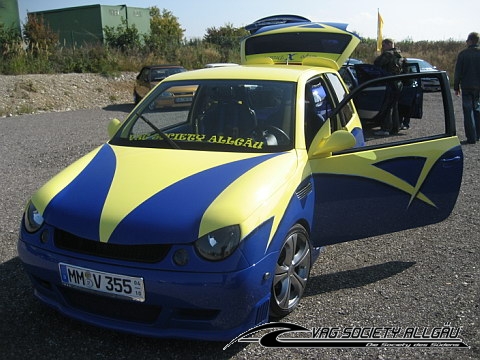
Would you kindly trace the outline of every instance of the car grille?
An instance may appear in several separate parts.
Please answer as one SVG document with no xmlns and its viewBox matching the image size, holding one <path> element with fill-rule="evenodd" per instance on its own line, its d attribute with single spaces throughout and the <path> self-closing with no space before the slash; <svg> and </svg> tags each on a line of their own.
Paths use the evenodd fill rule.
<svg viewBox="0 0 480 360">
<path fill-rule="evenodd" d="M 62 286 L 61 291 L 70 306 L 94 314 L 110 318 L 115 319 L 133 322 L 150 324 L 156 321 L 161 312 L 161 308 L 157 306 L 108 297 L 100 296 L 92 293 L 80 291 Z"/>
<path fill-rule="evenodd" d="M 87 313 L 96 315 L 116 320 L 152 325 L 158 322 L 159 317 L 164 309 L 160 306 L 136 302 L 98 295 L 90 292 L 81 291 L 71 288 L 62 286 L 59 290 L 69 306 Z M 188 309 L 174 308 L 167 311 L 169 315 L 162 316 L 168 327 L 180 329 L 213 330 L 212 322 L 218 315 L 220 311 L 212 309 Z"/>
<path fill-rule="evenodd" d="M 298 198 L 298 199 L 302 200 L 304 198 L 312 192 L 313 188 L 312 184 L 310 180 L 306 181 L 308 182 L 304 182 L 297 188 L 295 193 Z"/>
<path fill-rule="evenodd" d="M 103 243 L 98 241 L 94 241 L 79 237 L 70 233 L 57 229 L 55 232 L 55 246 L 60 249 L 95 256 L 120 260 L 147 263 L 155 263 L 163 260 L 170 249 L 170 245 L 147 244 L 141 245 L 126 245 Z"/>
</svg>

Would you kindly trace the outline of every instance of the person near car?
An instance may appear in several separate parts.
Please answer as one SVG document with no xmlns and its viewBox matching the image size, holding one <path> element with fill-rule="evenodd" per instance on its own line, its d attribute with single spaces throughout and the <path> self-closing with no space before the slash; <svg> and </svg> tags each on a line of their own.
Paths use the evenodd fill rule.
<svg viewBox="0 0 480 360">
<path fill-rule="evenodd" d="M 479 32 L 473 32 L 468 35 L 466 42 L 468 46 L 458 54 L 455 67 L 454 80 L 454 86 L 455 96 L 462 96 L 462 105 L 464 117 L 464 126 L 467 143 L 474 144 L 480 139 L 480 59 Z"/>
<path fill-rule="evenodd" d="M 402 116 L 400 119 L 400 125 L 399 129 L 402 130 L 408 130 L 410 127 L 410 117 L 408 116 Z"/>
<path fill-rule="evenodd" d="M 399 111 L 400 122 L 399 126 L 399 130 L 408 130 L 410 127 L 410 116 L 412 107 L 414 107 L 415 99 L 416 98 L 412 98 L 410 102 L 411 103 L 404 103 L 400 100 L 398 105 Z M 406 72 L 411 73 L 415 70 L 411 67 L 406 67 L 406 69 L 402 72 Z M 409 59 L 405 59 L 406 61 Z"/>
<path fill-rule="evenodd" d="M 386 90 L 385 99 L 381 113 L 381 130 L 374 132 L 374 135 L 381 136 L 386 136 L 398 133 L 400 122 L 398 108 L 398 102 L 402 88 L 402 83 L 398 80 L 397 82 L 389 83 Z M 395 44 L 393 40 L 387 38 L 382 41 L 382 53 L 374 60 L 374 65 L 379 67 L 389 75 L 397 75 L 402 73 L 404 68 L 405 60 L 400 50 L 395 48 Z"/>
</svg>

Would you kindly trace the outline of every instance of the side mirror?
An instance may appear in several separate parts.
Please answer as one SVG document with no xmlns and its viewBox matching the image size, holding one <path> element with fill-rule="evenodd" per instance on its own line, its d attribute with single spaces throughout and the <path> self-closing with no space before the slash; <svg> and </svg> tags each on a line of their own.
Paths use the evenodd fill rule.
<svg viewBox="0 0 480 360">
<path fill-rule="evenodd" d="M 345 130 L 339 130 L 334 132 L 330 135 L 326 137 L 321 137 L 320 131 L 314 139 L 312 143 L 313 149 L 310 149 L 309 154 L 309 158 L 320 158 L 328 156 L 333 152 L 336 152 L 352 148 L 356 144 L 356 140 L 354 136 L 349 132 Z"/>
<path fill-rule="evenodd" d="M 110 139 L 114 136 L 120 127 L 121 125 L 121 121 L 118 119 L 114 118 L 109 122 L 107 130 L 109 135 Z"/>
</svg>

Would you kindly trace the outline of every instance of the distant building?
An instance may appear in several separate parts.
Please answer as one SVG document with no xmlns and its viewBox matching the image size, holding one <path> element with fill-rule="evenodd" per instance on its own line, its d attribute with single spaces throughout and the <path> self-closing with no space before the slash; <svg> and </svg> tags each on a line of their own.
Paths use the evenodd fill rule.
<svg viewBox="0 0 480 360">
<path fill-rule="evenodd" d="M 0 0 L 0 25 L 1 23 L 6 30 L 11 28 L 17 30 L 19 35 L 21 34 L 21 30 L 19 14 L 18 1 L 16 0 Z"/>
<path fill-rule="evenodd" d="M 103 30 L 104 26 L 115 27 L 122 25 L 122 20 L 126 21 L 127 26 L 135 26 L 140 34 L 150 34 L 150 17 L 148 8 L 129 7 L 126 5 L 106 6 L 105 5 L 92 5 L 34 12 L 29 12 L 27 16 L 43 17 L 44 22 L 56 33 L 58 34 L 60 43 L 65 46 L 80 46 L 88 44 L 104 43 L 104 34 Z"/>
</svg>

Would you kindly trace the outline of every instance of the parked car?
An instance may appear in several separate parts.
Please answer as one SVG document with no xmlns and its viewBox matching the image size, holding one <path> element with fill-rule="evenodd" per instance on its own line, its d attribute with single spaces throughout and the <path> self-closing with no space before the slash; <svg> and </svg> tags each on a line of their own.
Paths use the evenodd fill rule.
<svg viewBox="0 0 480 360">
<path fill-rule="evenodd" d="M 439 80 L 433 77 L 431 78 L 422 78 L 421 86 L 424 91 L 429 92 L 435 92 L 441 89 Z M 422 59 L 414 58 L 407 58 L 407 63 L 414 63 L 419 65 L 420 72 L 427 72 L 438 71 L 437 67 Z"/>
<path fill-rule="evenodd" d="M 206 68 L 224 67 L 233 66 L 237 66 L 240 64 L 232 63 L 209 63 L 204 66 Z"/>
<path fill-rule="evenodd" d="M 37 191 L 26 204 L 18 242 L 18 252 L 39 299 L 65 315 L 98 326 L 148 336 L 227 341 L 260 324 L 285 316 L 297 307 L 305 291 L 313 263 L 327 245 L 409 229 L 444 220 L 452 212 L 462 179 L 463 153 L 456 134 L 450 91 L 443 91 L 445 134 L 394 143 L 366 146 L 362 126 L 353 98 L 365 88 L 385 83 L 379 78 L 358 86 L 350 94 L 338 71 L 359 42 L 359 38 L 340 24 L 314 23 L 294 17 L 279 16 L 255 22 L 250 35 L 241 42 L 242 65 L 184 72 L 168 76 L 147 94 L 123 122 L 113 119 L 108 126 L 110 140 L 65 169 Z M 166 111 L 150 105 L 180 87 L 197 89 L 189 106 Z M 445 73 L 439 73 L 441 86 L 448 89 Z M 392 79 L 408 80 L 419 77 L 414 74 Z"/>
<path fill-rule="evenodd" d="M 363 62 L 364 61 L 357 59 L 353 58 L 349 58 L 344 62 L 343 66 L 348 66 L 358 64 L 362 64 Z"/>
<path fill-rule="evenodd" d="M 161 81 L 167 77 L 174 74 L 187 71 L 184 67 L 177 65 L 149 65 L 142 68 L 136 79 L 133 92 L 134 102 L 136 104 L 147 95 L 147 93 Z M 173 106 L 177 103 L 175 100 L 177 96 L 184 97 L 192 97 L 193 93 L 186 93 L 182 91 L 180 95 L 174 95 L 177 93 L 173 93 L 164 100 L 165 106 Z M 179 101 L 183 104 L 183 99 Z"/>
</svg>

